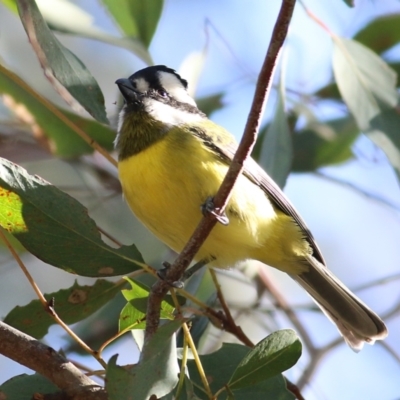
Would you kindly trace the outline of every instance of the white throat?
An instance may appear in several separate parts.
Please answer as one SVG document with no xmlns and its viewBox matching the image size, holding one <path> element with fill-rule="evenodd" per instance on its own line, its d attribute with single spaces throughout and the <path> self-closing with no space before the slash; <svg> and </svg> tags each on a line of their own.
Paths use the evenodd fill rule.
<svg viewBox="0 0 400 400">
<path fill-rule="evenodd" d="M 164 103 L 149 98 L 144 100 L 144 103 L 146 110 L 152 118 L 165 124 L 170 126 L 174 126 L 179 125 L 202 121 L 205 117 L 200 114 L 196 113 L 191 113 L 182 109 L 176 108 Z"/>
</svg>

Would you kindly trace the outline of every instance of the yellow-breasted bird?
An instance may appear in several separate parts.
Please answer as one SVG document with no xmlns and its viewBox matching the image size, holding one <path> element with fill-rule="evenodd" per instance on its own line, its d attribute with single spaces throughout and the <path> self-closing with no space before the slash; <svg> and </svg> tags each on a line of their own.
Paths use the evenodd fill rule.
<svg viewBox="0 0 400 400">
<path fill-rule="evenodd" d="M 234 137 L 225 129 L 209 120 L 198 108 L 194 100 L 187 92 L 187 81 L 181 78 L 174 70 L 161 65 L 144 68 L 127 78 L 115 81 L 125 100 L 119 119 L 118 132 L 115 143 L 119 156 L 119 175 L 125 198 L 134 213 L 149 230 L 176 252 L 180 252 L 202 217 L 201 206 L 216 193 L 226 173 L 237 147 Z M 211 265 L 223 268 L 233 266 L 240 261 L 248 259 L 258 260 L 287 273 L 307 291 L 327 316 L 334 322 L 347 343 L 356 351 L 363 347 L 364 342 L 372 343 L 387 336 L 387 329 L 382 320 L 336 278 L 327 268 L 321 252 L 305 223 L 281 190 L 268 175 L 253 159 L 249 159 L 233 190 L 225 212 L 230 221 L 228 225 L 217 224 L 197 254 L 196 260 L 213 260 Z"/>
</svg>

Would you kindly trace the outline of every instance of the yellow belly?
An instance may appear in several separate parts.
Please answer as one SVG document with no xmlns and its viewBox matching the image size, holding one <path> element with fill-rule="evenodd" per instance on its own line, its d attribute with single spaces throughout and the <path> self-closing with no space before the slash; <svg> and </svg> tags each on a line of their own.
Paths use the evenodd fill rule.
<svg viewBox="0 0 400 400">
<path fill-rule="evenodd" d="M 177 252 L 181 251 L 202 217 L 201 206 L 208 197 L 215 195 L 227 171 L 228 167 L 194 137 L 180 143 L 168 134 L 166 138 L 154 144 L 147 149 L 119 163 L 119 173 L 124 195 L 130 207 L 139 220 L 162 241 Z M 309 251 L 308 247 L 299 230 L 291 218 L 276 210 L 265 194 L 260 188 L 242 175 L 236 184 L 227 208 L 227 214 L 230 221 L 227 226 L 217 224 L 196 256 L 197 261 L 212 256 L 216 258 L 215 265 L 224 268 L 246 259 L 256 259 L 289 273 L 299 273 L 302 268 L 298 257 Z"/>
</svg>

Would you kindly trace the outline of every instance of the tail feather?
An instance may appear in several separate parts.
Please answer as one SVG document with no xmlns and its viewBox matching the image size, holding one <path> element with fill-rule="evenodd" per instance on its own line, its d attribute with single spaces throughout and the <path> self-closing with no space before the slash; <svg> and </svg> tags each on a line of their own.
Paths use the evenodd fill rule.
<svg viewBox="0 0 400 400">
<path fill-rule="evenodd" d="M 388 332 L 384 322 L 369 308 L 348 289 L 322 264 L 310 255 L 307 259 L 310 266 L 309 270 L 299 275 L 291 275 L 312 297 L 326 315 L 334 322 L 347 343 L 355 351 L 359 351 L 362 349 L 364 342 L 372 344 L 377 340 L 382 340 L 387 336 Z"/>
</svg>

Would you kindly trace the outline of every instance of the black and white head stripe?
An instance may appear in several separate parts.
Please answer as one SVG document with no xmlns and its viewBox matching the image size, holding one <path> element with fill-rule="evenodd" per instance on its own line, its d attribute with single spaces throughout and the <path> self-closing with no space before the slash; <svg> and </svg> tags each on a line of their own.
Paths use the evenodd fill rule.
<svg viewBox="0 0 400 400">
<path fill-rule="evenodd" d="M 126 105 L 122 110 L 120 116 L 120 124 L 127 112 L 145 111 L 152 118 L 169 126 L 192 123 L 200 121 L 207 117 L 199 110 L 193 98 L 188 94 L 187 89 L 188 84 L 186 80 L 182 79 L 176 71 L 163 65 L 158 65 L 145 68 L 136 72 L 127 79 L 118 79 L 117 83 L 126 101 Z"/>
<path fill-rule="evenodd" d="M 187 104 L 194 107 L 197 107 L 195 102 L 191 96 L 187 92 L 188 83 L 185 79 L 181 78 L 179 74 L 174 70 L 163 65 L 158 65 L 145 68 L 135 73 L 128 78 L 139 92 L 148 94 L 155 93 L 162 96 L 167 96 L 179 103 Z"/>
</svg>

